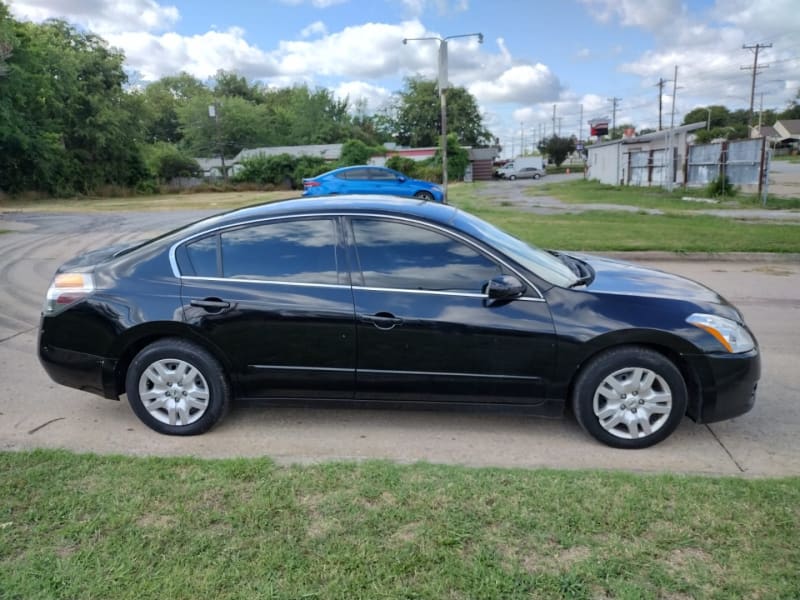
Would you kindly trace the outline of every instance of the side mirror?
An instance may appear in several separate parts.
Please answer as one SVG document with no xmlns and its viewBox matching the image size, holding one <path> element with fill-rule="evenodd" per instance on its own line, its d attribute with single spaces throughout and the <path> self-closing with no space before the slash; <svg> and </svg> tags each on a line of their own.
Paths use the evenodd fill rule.
<svg viewBox="0 0 800 600">
<path fill-rule="evenodd" d="M 405 176 L 398 176 L 397 180 L 399 181 L 397 182 L 403 183 L 407 180 Z"/>
<path fill-rule="evenodd" d="M 486 292 L 490 300 L 497 300 L 512 299 L 523 295 L 526 289 L 525 285 L 516 277 L 511 275 L 502 275 L 492 279 L 487 283 Z"/>
</svg>

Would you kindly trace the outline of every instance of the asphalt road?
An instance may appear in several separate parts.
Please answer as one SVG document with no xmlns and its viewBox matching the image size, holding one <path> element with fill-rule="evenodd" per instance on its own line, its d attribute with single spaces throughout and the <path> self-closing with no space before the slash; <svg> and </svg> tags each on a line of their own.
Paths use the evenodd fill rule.
<svg viewBox="0 0 800 600">
<path fill-rule="evenodd" d="M 110 401 L 52 383 L 40 367 L 35 352 L 38 317 L 46 289 L 56 265 L 77 253 L 108 244 L 145 238 L 208 213 L 189 211 L 178 213 L 57 214 L 15 213 L 0 215 L 0 243 L 0 449 L 63 448 L 79 451 L 141 455 L 191 455 L 205 457 L 268 456 L 282 462 L 378 458 L 403 462 L 424 461 L 480 466 L 594 468 L 657 472 L 683 472 L 761 476 L 800 475 L 800 370 L 797 365 L 800 330 L 800 264 L 783 262 L 655 262 L 652 266 L 685 275 L 714 287 L 740 307 L 761 343 L 765 367 L 755 410 L 734 420 L 705 427 L 685 419 L 675 434 L 664 443 L 645 451 L 624 451 L 607 448 L 587 437 L 572 420 L 552 421 L 514 417 L 443 412 L 275 408 L 264 406 L 238 406 L 219 427 L 200 437 L 188 438 L 161 436 L 141 425 L 125 402 Z"/>
</svg>

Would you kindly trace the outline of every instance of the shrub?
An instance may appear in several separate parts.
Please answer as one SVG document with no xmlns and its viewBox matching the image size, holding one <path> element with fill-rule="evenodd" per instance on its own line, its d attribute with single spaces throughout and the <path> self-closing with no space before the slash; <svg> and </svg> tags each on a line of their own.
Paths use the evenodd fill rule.
<svg viewBox="0 0 800 600">
<path fill-rule="evenodd" d="M 232 180 L 238 183 L 250 182 L 263 185 L 270 184 L 274 186 L 286 188 L 296 188 L 301 186 L 303 177 L 310 177 L 326 171 L 330 168 L 321 157 L 312 157 L 308 156 L 294 157 L 285 153 L 271 156 L 259 155 L 244 159 L 239 170 Z"/>
<path fill-rule="evenodd" d="M 727 176 L 724 177 L 720 176 L 709 182 L 709 183 L 706 189 L 707 194 L 712 197 L 725 196 L 729 196 L 731 197 L 736 195 L 737 191 L 736 187 L 730 182 Z"/>
<path fill-rule="evenodd" d="M 402 173 L 411 178 L 419 178 L 418 170 L 420 163 L 410 158 L 401 156 L 391 156 L 386 162 L 386 167 L 393 169 Z"/>
</svg>

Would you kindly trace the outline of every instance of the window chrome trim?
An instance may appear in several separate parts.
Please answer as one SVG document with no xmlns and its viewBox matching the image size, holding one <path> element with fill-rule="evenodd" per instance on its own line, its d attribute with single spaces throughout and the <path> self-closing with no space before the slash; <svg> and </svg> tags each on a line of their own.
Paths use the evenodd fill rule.
<svg viewBox="0 0 800 600">
<path fill-rule="evenodd" d="M 477 298 L 486 300 L 490 297 L 486 294 L 470 292 L 457 292 L 434 290 L 404 289 L 405 288 L 390 288 L 367 286 L 354 285 L 352 286 L 354 290 L 377 292 L 406 293 L 411 294 L 421 294 Z M 511 300 L 520 301 L 545 302 L 544 298 L 538 298 L 518 297 Z"/>
<path fill-rule="evenodd" d="M 458 239 L 480 253 L 487 255 L 507 269 L 522 280 L 526 286 L 537 294 L 538 298 L 521 297 L 514 300 L 540 301 L 545 302 L 544 296 L 538 288 L 505 260 L 495 253 L 480 246 L 471 239 L 458 232 L 425 220 L 421 217 L 411 217 L 389 213 L 355 212 L 346 211 L 308 213 L 262 217 L 236 223 L 230 223 L 222 225 L 192 235 L 175 242 L 169 249 L 169 259 L 174 277 L 181 279 L 201 279 L 219 281 L 231 281 L 231 278 L 212 278 L 182 275 L 178 268 L 176 256 L 177 247 L 198 238 L 225 230 L 257 224 L 290 219 L 324 218 L 359 217 L 378 218 L 409 223 L 434 229 L 444 234 Z M 409 290 L 389 288 L 375 288 L 373 289 L 409 292 L 421 292 L 425 290 Z M 333 284 L 317 284 L 295 283 L 293 285 L 329 286 Z M 352 287 L 362 289 L 370 289 L 362 286 L 353 285 Z M 248 281 L 240 278 L 234 281 Z M 290 282 L 274 282 L 288 284 Z"/>
<path fill-rule="evenodd" d="M 249 283 L 258 284 L 281 285 L 301 287 L 329 288 L 336 289 L 342 289 L 349 290 L 351 286 L 344 284 L 330 284 L 303 282 L 280 281 L 276 280 L 258 279 L 252 279 L 237 277 L 230 277 L 226 278 L 218 277 L 190 276 L 180 276 L 181 280 L 198 281 L 211 281 L 227 283 L 235 282 L 236 283 Z"/>
</svg>

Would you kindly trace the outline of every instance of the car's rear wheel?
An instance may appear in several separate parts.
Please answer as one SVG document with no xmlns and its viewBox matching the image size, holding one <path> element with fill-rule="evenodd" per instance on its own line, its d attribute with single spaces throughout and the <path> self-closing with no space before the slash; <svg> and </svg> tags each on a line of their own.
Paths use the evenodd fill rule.
<svg viewBox="0 0 800 600">
<path fill-rule="evenodd" d="M 538 174 L 534 174 L 532 178 L 537 180 L 542 176 Z"/>
<path fill-rule="evenodd" d="M 230 406 L 230 389 L 223 368 L 211 354 L 196 344 L 176 338 L 168 338 L 151 344 L 139 352 L 130 364 L 126 378 L 126 391 L 131 408 L 144 424 L 160 433 L 175 435 L 193 435 L 205 432 L 222 419 Z"/>
<path fill-rule="evenodd" d="M 433 194 L 427 191 L 421 190 L 423 191 L 419 191 L 414 194 L 415 197 L 426 201 L 431 201 L 435 200 Z"/>
<path fill-rule="evenodd" d="M 580 373 L 575 383 L 572 400 L 575 416 L 582 428 L 598 440 L 613 447 L 632 449 L 649 447 L 665 439 L 675 430 L 685 413 L 687 402 L 687 389 L 682 374 L 675 364 L 662 354 L 644 347 L 628 346 L 610 350 L 592 359 Z"/>
<path fill-rule="evenodd" d="M 512 181 L 517 179 L 516 175 L 509 175 L 508 179 Z"/>
</svg>

